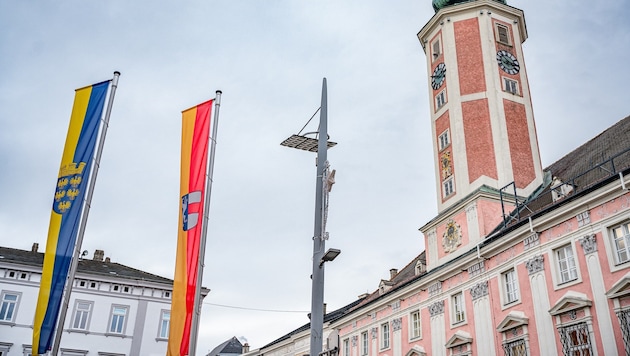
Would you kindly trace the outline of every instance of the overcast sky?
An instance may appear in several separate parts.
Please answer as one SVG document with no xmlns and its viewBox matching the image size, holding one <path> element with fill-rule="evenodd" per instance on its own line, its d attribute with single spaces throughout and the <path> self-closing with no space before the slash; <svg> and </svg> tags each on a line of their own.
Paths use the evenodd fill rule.
<svg viewBox="0 0 630 356">
<path fill-rule="evenodd" d="M 337 144 L 327 156 L 337 175 L 330 199 L 327 246 L 342 249 L 342 254 L 326 267 L 325 301 L 331 311 L 352 302 L 362 293 L 375 291 L 381 279 L 389 279 L 389 268 L 402 268 L 425 248 L 419 228 L 437 215 L 431 139 L 426 59 L 416 35 L 434 13 L 429 0 L 295 1 L 147 1 L 40 1 L 2 0 L 0 8 L 0 245 L 29 250 L 33 241 L 45 246 L 53 195 L 74 96 L 75 89 L 111 78 L 115 69 L 121 73 L 83 245 L 91 257 L 95 249 L 102 249 L 112 261 L 166 277 L 173 277 L 178 218 L 181 111 L 213 97 L 216 90 L 223 90 L 203 285 L 212 290 L 204 303 L 198 350 L 200 355 L 233 336 L 243 337 L 256 349 L 308 322 L 315 188 L 315 154 L 281 147 L 279 143 L 302 128 L 320 105 L 322 78 L 327 77 L 329 134 Z M 543 166 L 546 167 L 630 113 L 628 83 L 630 79 L 630 4 L 625 0 L 591 1 L 513 1 L 507 3 L 524 10 L 529 38 L 524 45 L 524 61 L 529 77 Z M 317 131 L 318 115 L 304 131 Z"/>
</svg>

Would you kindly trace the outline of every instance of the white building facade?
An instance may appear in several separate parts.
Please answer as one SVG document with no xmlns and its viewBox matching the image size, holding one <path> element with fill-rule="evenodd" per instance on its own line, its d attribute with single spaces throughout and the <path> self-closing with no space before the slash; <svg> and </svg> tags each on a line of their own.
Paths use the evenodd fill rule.
<svg viewBox="0 0 630 356">
<path fill-rule="evenodd" d="M 166 355 L 172 286 L 172 280 L 134 269 L 103 258 L 103 251 L 97 250 L 93 259 L 81 259 L 79 263 L 62 333 L 59 355 L 68 356 L 99 355 L 104 356 Z M 43 258 L 43 253 L 37 252 L 37 243 L 30 252 L 0 246 L 0 356 L 27 356 L 31 354 L 34 315 L 38 296 Z"/>
</svg>

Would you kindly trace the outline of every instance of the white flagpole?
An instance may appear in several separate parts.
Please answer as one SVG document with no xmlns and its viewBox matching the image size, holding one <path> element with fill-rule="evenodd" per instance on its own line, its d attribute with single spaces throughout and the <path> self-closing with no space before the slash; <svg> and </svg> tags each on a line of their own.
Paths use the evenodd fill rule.
<svg viewBox="0 0 630 356">
<path fill-rule="evenodd" d="M 77 239 L 69 273 L 66 281 L 66 285 L 64 289 L 64 295 L 55 333 L 51 356 L 55 356 L 58 354 L 65 321 L 69 303 L 70 296 L 72 291 L 74 278 L 76 272 L 84 234 L 90 209 L 93 192 L 97 176 L 106 135 L 109 124 L 109 120 L 120 73 L 121 72 L 115 71 L 114 76 L 112 80 L 109 98 L 103 120 L 103 124 L 101 134 L 94 159 L 94 165 L 86 193 L 85 203 L 83 209 Z"/>
<path fill-rule="evenodd" d="M 213 173 L 216 143 L 216 139 L 218 128 L 219 111 L 220 107 L 222 91 L 217 90 L 214 104 L 215 108 L 213 121 L 210 128 L 211 132 L 209 139 L 210 145 L 210 152 L 208 160 L 206 183 L 206 194 L 204 204 L 204 216 L 202 222 L 202 229 L 198 262 L 198 273 L 193 313 L 189 349 L 189 355 L 194 356 L 196 355 L 197 342 L 202 305 L 201 288 L 202 288 L 203 274 L 207 234 L 209 215 L 209 209 L 213 177 Z"/>
</svg>

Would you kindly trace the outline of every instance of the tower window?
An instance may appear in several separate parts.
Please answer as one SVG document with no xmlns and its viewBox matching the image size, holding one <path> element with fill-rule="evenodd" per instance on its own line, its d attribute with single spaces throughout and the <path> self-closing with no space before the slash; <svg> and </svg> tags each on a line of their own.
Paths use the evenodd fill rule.
<svg viewBox="0 0 630 356">
<path fill-rule="evenodd" d="M 444 181 L 443 184 L 443 190 L 444 196 L 445 198 L 453 194 L 454 192 L 454 186 L 453 179 L 451 176 L 450 178 Z"/>
<path fill-rule="evenodd" d="M 433 41 L 431 46 L 432 50 L 432 60 L 434 61 L 442 54 L 441 50 L 441 46 L 440 39 L 438 38 Z"/>
<path fill-rule="evenodd" d="M 435 99 L 436 103 L 436 110 L 440 109 L 440 108 L 446 104 L 446 97 L 445 90 L 442 90 L 441 92 L 437 94 Z"/>
<path fill-rule="evenodd" d="M 504 77 L 503 80 L 503 90 L 506 92 L 513 93 L 511 94 L 519 95 L 519 86 L 517 81 Z"/>
<path fill-rule="evenodd" d="M 447 128 L 438 138 L 439 145 L 439 149 L 440 151 L 447 147 L 450 144 L 449 131 Z"/>
<path fill-rule="evenodd" d="M 495 24 L 495 31 L 496 41 L 503 44 L 510 46 L 512 45 L 510 37 L 510 32 L 508 26 L 502 24 L 496 23 Z"/>
</svg>

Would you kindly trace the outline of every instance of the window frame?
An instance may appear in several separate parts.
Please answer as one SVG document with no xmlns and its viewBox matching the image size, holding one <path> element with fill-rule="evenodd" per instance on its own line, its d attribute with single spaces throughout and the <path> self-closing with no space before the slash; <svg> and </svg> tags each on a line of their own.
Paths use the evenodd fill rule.
<svg viewBox="0 0 630 356">
<path fill-rule="evenodd" d="M 440 58 L 443 53 L 441 37 L 439 34 L 431 41 L 430 47 L 431 55 L 431 62 L 434 62 Z M 437 52 L 436 49 L 436 45 L 437 47 Z"/>
<path fill-rule="evenodd" d="M 93 312 L 93 308 L 94 302 L 90 301 L 77 299 L 74 304 L 70 328 L 71 330 L 88 332 L 91 321 L 91 317 Z M 86 313 L 85 321 L 85 328 L 77 327 L 77 317 L 79 312 Z M 83 303 L 88 305 L 88 309 L 87 311 L 79 309 L 79 304 Z"/>
<path fill-rule="evenodd" d="M 110 311 L 110 315 L 108 321 L 108 325 L 106 335 L 125 335 L 127 322 L 128 320 L 130 308 L 128 305 L 112 304 Z M 122 316 L 122 323 L 118 321 L 121 315 L 114 312 L 118 309 L 124 309 L 125 312 Z M 112 331 L 114 328 L 114 319 L 116 319 L 116 325 L 120 324 L 120 331 Z"/>
<path fill-rule="evenodd" d="M 555 247 L 553 251 L 558 281 L 558 285 L 562 285 L 573 282 L 577 280 L 579 276 L 578 269 L 578 264 L 576 260 L 576 254 L 572 243 L 569 243 L 556 248 Z M 564 256 L 559 255 L 563 251 Z M 564 263 L 567 266 L 563 266 Z"/>
<path fill-rule="evenodd" d="M 422 326 L 420 310 L 413 310 L 409 315 L 409 340 L 422 339 Z"/>
<path fill-rule="evenodd" d="M 495 39 L 497 43 L 500 43 L 507 46 L 512 46 L 511 30 L 510 26 L 507 25 L 502 23 L 496 22 L 494 24 L 495 35 Z M 501 31 L 503 28 L 505 31 L 505 40 L 502 40 Z"/>
<path fill-rule="evenodd" d="M 0 294 L 0 313 L 4 312 L 8 313 L 10 308 L 11 316 L 9 319 L 5 318 L 6 315 L 0 315 L 4 319 L 0 319 L 0 324 L 15 324 L 20 303 L 22 296 L 22 292 L 13 291 L 9 290 L 3 290 Z M 11 301 L 7 300 L 5 301 L 5 298 L 8 294 L 16 297 L 15 301 Z M 5 309 L 5 302 L 8 305 L 12 305 L 12 309 L 10 306 Z"/>
<path fill-rule="evenodd" d="M 345 338 L 342 342 L 343 349 L 343 353 L 342 356 L 350 356 L 350 340 L 349 338 Z"/>
<path fill-rule="evenodd" d="M 438 137 L 438 145 L 439 151 L 443 151 L 446 148 L 451 145 L 450 136 L 450 131 L 448 128 L 442 132 Z"/>
<path fill-rule="evenodd" d="M 630 221 L 626 221 L 615 225 L 609 228 L 610 234 L 610 240 L 612 249 L 614 265 L 619 266 L 630 263 Z M 620 250 L 626 253 L 626 258 L 623 262 L 620 257 Z M 616 230 L 620 229 L 624 235 L 619 237 L 616 236 Z M 620 248 L 619 246 L 618 240 L 623 241 L 626 247 Z"/>
<path fill-rule="evenodd" d="M 519 81 L 514 79 L 503 76 L 502 77 L 502 87 L 503 91 L 511 94 L 520 96 L 520 85 Z"/>
<path fill-rule="evenodd" d="M 442 182 L 442 193 L 443 199 L 447 199 L 455 194 L 455 184 L 453 175 L 452 175 L 446 179 Z"/>
<path fill-rule="evenodd" d="M 443 108 L 448 102 L 446 92 L 446 87 L 439 92 L 435 95 L 434 106 L 435 104 L 435 110 L 436 112 Z"/>
<path fill-rule="evenodd" d="M 170 328 L 170 321 L 171 311 L 166 309 L 162 309 L 160 313 L 160 317 L 158 327 L 158 332 L 157 339 L 160 340 L 168 340 L 169 336 Z"/>
<path fill-rule="evenodd" d="M 464 293 L 461 291 L 452 295 L 451 296 L 451 325 L 460 325 L 465 323 L 466 320 Z"/>
<path fill-rule="evenodd" d="M 587 321 L 581 321 L 581 322 L 570 324 L 572 325 L 559 326 L 557 330 L 559 334 L 563 351 L 565 355 L 573 355 L 573 352 L 577 351 L 579 352 L 587 348 L 591 352 L 588 354 L 593 355 L 593 346 L 596 345 L 592 342 L 591 333 L 591 327 Z M 588 342 L 585 344 L 582 343 L 578 344 L 571 344 L 563 342 L 565 341 L 573 341 L 573 339 L 567 335 L 570 331 L 582 332 L 582 336 L 585 335 Z M 580 328 L 578 331 L 578 327 Z"/>
<path fill-rule="evenodd" d="M 364 331 L 362 332 L 361 333 L 360 341 L 361 343 L 361 355 L 364 356 L 368 355 L 369 352 L 368 331 Z"/>
<path fill-rule="evenodd" d="M 527 340 L 524 338 L 516 338 L 518 339 L 513 339 L 505 341 L 502 345 L 503 350 L 505 356 L 528 356 L 529 354 L 527 343 Z M 523 353 L 518 353 L 514 352 L 514 348 L 519 346 L 523 346 Z"/>
<path fill-rule="evenodd" d="M 391 345 L 390 325 L 389 322 L 385 322 L 380 325 L 380 349 L 382 350 L 389 349 Z"/>
<path fill-rule="evenodd" d="M 502 297 L 504 306 L 510 306 L 520 301 L 520 290 L 518 280 L 517 268 L 513 267 L 509 269 L 502 272 L 500 277 L 501 279 L 501 285 L 503 289 Z M 511 277 L 512 280 L 510 280 L 510 275 Z"/>
</svg>

